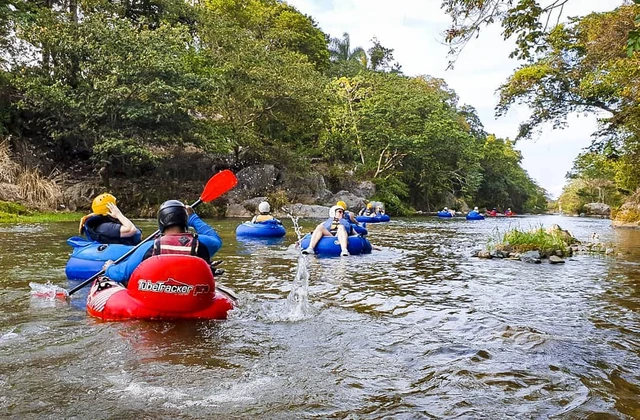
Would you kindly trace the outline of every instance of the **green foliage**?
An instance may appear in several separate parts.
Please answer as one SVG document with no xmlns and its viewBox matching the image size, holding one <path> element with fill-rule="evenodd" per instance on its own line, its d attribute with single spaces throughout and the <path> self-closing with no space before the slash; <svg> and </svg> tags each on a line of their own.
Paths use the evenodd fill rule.
<svg viewBox="0 0 640 420">
<path fill-rule="evenodd" d="M 250 164 L 273 163 L 303 172 L 309 169 L 311 159 L 316 167 L 328 167 L 327 182 L 335 187 L 347 176 L 373 180 L 378 187 L 378 197 L 393 214 L 406 214 L 413 208 L 432 209 L 451 197 L 469 200 L 477 196 L 489 164 L 499 165 L 490 159 L 482 160 L 486 134 L 474 109 L 458 105 L 458 98 L 443 80 L 426 77 L 404 77 L 393 57 L 393 51 L 374 38 L 368 53 L 350 45 L 348 33 L 337 39 L 329 39 L 311 19 L 279 0 L 206 0 L 195 2 L 176 0 L 113 1 L 109 0 L 80 0 L 73 2 L 55 0 L 44 2 L 16 2 L 16 12 L 0 7 L 0 47 L 7 47 L 1 59 L 12 65 L 0 71 L 0 132 L 23 133 L 34 150 L 46 153 L 53 163 L 70 166 L 90 158 L 103 182 L 108 182 L 110 176 L 136 176 L 151 173 L 186 149 L 218 156 L 224 163 L 238 169 Z M 526 176 L 513 169 L 510 179 L 516 184 L 498 184 L 491 192 L 522 203 L 535 195 Z M 505 166 L 520 164 L 518 159 Z"/>
<path fill-rule="evenodd" d="M 576 241 L 568 232 L 560 229 L 553 229 L 545 230 L 541 225 L 540 227 L 525 231 L 515 228 L 505 232 L 501 237 L 492 238 L 492 248 L 499 249 L 508 249 L 520 253 L 535 250 L 539 250 L 542 255 L 551 255 L 560 250 L 564 256 L 569 254 L 569 246 Z"/>
<path fill-rule="evenodd" d="M 595 202 L 608 204 L 612 207 L 617 207 L 623 202 L 623 196 L 616 185 L 615 180 L 619 173 L 624 173 L 626 168 L 621 162 L 610 158 L 603 153 L 593 152 L 586 152 L 581 154 L 576 158 L 572 169 L 567 175 L 569 182 L 564 188 L 559 199 L 563 211 L 574 214 L 581 213 L 585 204 Z"/>
<path fill-rule="evenodd" d="M 384 203 L 386 212 L 398 216 L 404 216 L 412 214 L 414 210 L 405 204 L 409 197 L 409 193 L 408 186 L 398 179 L 389 177 L 388 179 L 378 178 L 374 182 L 376 186 L 376 192 L 375 196 L 371 198 L 371 201 L 379 201 Z"/>
<path fill-rule="evenodd" d="M 289 198 L 288 197 L 286 191 L 282 190 L 278 190 L 272 193 L 267 194 L 267 200 L 270 204 L 272 211 L 279 210 L 286 206 L 290 204 Z"/>
<path fill-rule="evenodd" d="M 520 165 L 522 158 L 520 152 L 515 149 L 513 143 L 508 140 L 499 139 L 492 135 L 488 135 L 484 143 L 481 162 L 482 172 L 482 180 L 477 193 L 474 198 L 474 204 L 480 207 L 504 209 L 511 208 L 518 213 L 525 212 L 540 212 L 546 208 L 546 204 L 542 204 L 543 199 L 546 203 L 546 192 L 535 184 Z"/>
<path fill-rule="evenodd" d="M 505 233 L 503 237 L 503 243 L 510 246 L 518 252 L 524 252 L 537 249 L 543 254 L 550 254 L 557 250 L 561 251 L 566 255 L 568 251 L 569 240 L 565 236 L 554 231 L 550 233 L 541 227 L 527 232 L 514 229 Z"/>
<path fill-rule="evenodd" d="M 16 215 L 24 215 L 29 214 L 29 210 L 23 205 L 18 203 L 3 201 L 0 200 L 0 212 L 5 213 Z"/>
</svg>

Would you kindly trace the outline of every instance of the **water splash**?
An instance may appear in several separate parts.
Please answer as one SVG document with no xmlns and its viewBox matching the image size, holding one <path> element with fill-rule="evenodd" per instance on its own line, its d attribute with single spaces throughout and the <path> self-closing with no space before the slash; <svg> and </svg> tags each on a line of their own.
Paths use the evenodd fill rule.
<svg viewBox="0 0 640 420">
<path fill-rule="evenodd" d="M 309 283 L 309 272 L 306 265 L 306 259 L 301 253 L 298 258 L 296 276 L 293 282 L 291 290 L 287 298 L 287 305 L 289 309 L 289 314 L 288 319 L 295 321 L 305 319 L 309 313 L 308 289 Z"/>
<path fill-rule="evenodd" d="M 302 229 L 302 228 L 298 223 L 299 218 L 300 220 L 300 216 L 294 216 L 290 210 L 286 207 L 282 207 L 282 209 L 291 220 L 293 224 L 294 231 L 296 234 L 297 238 L 297 242 L 299 243 L 304 235 L 303 236 Z"/>
<path fill-rule="evenodd" d="M 53 300 L 57 298 L 65 298 L 69 296 L 67 290 L 54 284 L 49 281 L 46 282 L 48 283 L 42 284 L 31 282 L 28 284 L 31 289 L 30 295 L 44 298 L 49 300 Z"/>
</svg>

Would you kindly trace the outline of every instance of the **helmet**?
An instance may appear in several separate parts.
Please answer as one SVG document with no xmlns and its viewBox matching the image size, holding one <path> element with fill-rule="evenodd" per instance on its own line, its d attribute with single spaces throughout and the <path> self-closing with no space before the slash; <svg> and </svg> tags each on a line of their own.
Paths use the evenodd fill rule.
<svg viewBox="0 0 640 420">
<path fill-rule="evenodd" d="M 334 218 L 336 217 L 336 211 L 339 210 L 345 211 L 343 210 L 345 209 L 338 205 L 334 205 L 336 206 L 332 206 L 329 211 L 329 217 Z"/>
<path fill-rule="evenodd" d="M 258 205 L 258 209 L 260 213 L 269 213 L 270 211 L 270 206 L 268 202 L 264 201 Z"/>
<path fill-rule="evenodd" d="M 92 205 L 92 212 L 96 214 L 106 215 L 109 211 L 108 206 L 107 208 L 107 203 L 111 203 L 116 204 L 116 198 L 112 195 L 108 193 L 103 193 L 94 198 Z"/>
<path fill-rule="evenodd" d="M 347 206 L 345 202 L 343 201 L 339 201 L 335 204 L 340 207 L 344 210 L 347 210 Z"/>
<path fill-rule="evenodd" d="M 448 210 L 448 207 L 445 206 L 444 209 L 445 211 Z"/>
<path fill-rule="evenodd" d="M 369 209 L 373 207 L 373 205 L 370 201 L 370 203 L 368 203 L 366 207 Z"/>
<path fill-rule="evenodd" d="M 478 211 L 478 207 L 476 205 L 473 210 L 476 211 Z"/>
<path fill-rule="evenodd" d="M 168 200 L 161 205 L 158 211 L 158 224 L 160 232 L 163 233 L 167 227 L 177 225 L 186 230 L 188 223 L 188 216 L 186 208 L 184 204 L 177 200 Z"/>
</svg>

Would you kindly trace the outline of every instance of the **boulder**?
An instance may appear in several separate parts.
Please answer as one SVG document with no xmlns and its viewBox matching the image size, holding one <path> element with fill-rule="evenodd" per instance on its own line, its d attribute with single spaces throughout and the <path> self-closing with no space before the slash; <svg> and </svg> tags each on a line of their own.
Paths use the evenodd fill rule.
<svg viewBox="0 0 640 420">
<path fill-rule="evenodd" d="M 321 219 L 325 219 L 329 217 L 329 207 L 317 205 L 307 205 L 298 203 L 294 204 L 289 208 L 292 216 L 297 216 L 310 218 Z"/>
<path fill-rule="evenodd" d="M 520 260 L 527 263 L 532 263 L 537 264 L 541 263 L 541 260 L 539 251 L 535 250 L 534 251 L 530 251 L 522 253 L 520 256 Z"/>
<path fill-rule="evenodd" d="M 560 257 L 555 255 L 551 255 L 549 258 L 549 263 L 552 264 L 562 264 L 566 262 L 561 258 Z"/>
<path fill-rule="evenodd" d="M 584 211 L 586 215 L 605 216 L 609 217 L 611 213 L 611 209 L 609 205 L 602 203 L 589 203 L 584 205 Z"/>
<path fill-rule="evenodd" d="M 372 197 L 376 191 L 375 184 L 370 181 L 363 181 L 356 184 L 351 190 L 353 194 L 359 197 L 368 198 Z"/>
<path fill-rule="evenodd" d="M 347 205 L 347 209 L 353 211 L 351 212 L 356 212 L 365 206 L 365 202 L 363 198 L 357 196 L 351 192 L 342 190 L 332 196 L 332 199 L 327 202 L 323 203 L 328 206 L 333 206 L 339 201 L 344 201 Z"/>
<path fill-rule="evenodd" d="M 640 227 L 640 188 L 636 193 L 629 198 L 620 208 L 614 217 L 613 224 L 614 227 L 635 228 Z"/>
<path fill-rule="evenodd" d="M 263 196 L 274 190 L 275 185 L 280 175 L 279 170 L 273 165 L 253 165 L 243 169 L 236 174 L 238 181 L 237 185 L 230 194 L 235 199 L 232 201 L 240 201 L 258 196 Z"/>
</svg>

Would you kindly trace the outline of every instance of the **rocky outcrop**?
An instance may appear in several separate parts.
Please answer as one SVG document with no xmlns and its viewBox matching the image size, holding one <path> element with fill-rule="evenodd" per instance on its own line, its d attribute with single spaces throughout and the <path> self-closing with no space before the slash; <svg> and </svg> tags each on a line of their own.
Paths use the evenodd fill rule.
<svg viewBox="0 0 640 420">
<path fill-rule="evenodd" d="M 640 227 L 640 189 L 635 194 L 631 196 L 627 202 L 625 202 L 615 214 L 613 218 L 613 227 L 630 228 L 636 228 Z"/>
<path fill-rule="evenodd" d="M 232 191 L 227 194 L 228 204 L 226 212 L 226 217 L 249 217 L 255 214 L 260 201 L 269 201 L 267 195 L 280 191 L 284 193 L 289 202 L 299 203 L 288 208 L 300 217 L 327 218 L 328 208 L 339 201 L 344 201 L 350 210 L 356 212 L 365 206 L 366 200 L 375 193 L 375 185 L 369 181 L 358 182 L 349 180 L 343 184 L 350 186 L 350 190 L 342 190 L 334 194 L 328 188 L 322 175 L 316 171 L 303 174 L 295 174 L 285 170 L 281 170 L 272 165 L 254 165 L 243 169 L 237 173 L 238 184 Z M 280 209 L 272 209 L 273 214 L 279 217 L 284 215 Z"/>
<path fill-rule="evenodd" d="M 611 209 L 609 205 L 602 203 L 588 203 L 583 206 L 585 215 L 588 216 L 592 216 L 609 217 L 611 213 Z"/>
</svg>

